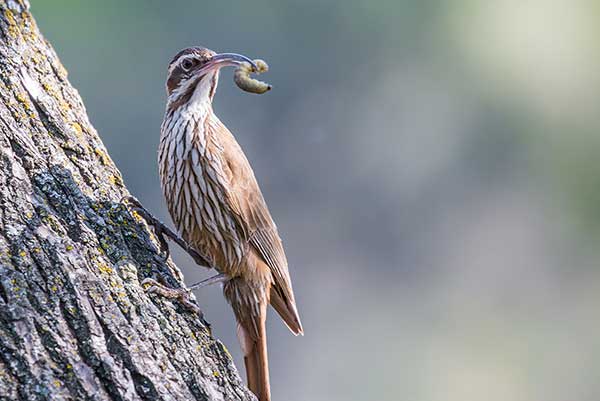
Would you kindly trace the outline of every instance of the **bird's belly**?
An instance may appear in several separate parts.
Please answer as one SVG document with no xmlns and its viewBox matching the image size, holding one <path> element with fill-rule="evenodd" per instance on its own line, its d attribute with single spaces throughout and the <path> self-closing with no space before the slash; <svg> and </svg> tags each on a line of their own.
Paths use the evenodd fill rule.
<svg viewBox="0 0 600 401">
<path fill-rule="evenodd" d="M 195 226 L 188 230 L 181 231 L 184 239 L 188 244 L 211 262 L 213 267 L 220 272 L 234 276 L 244 256 L 236 257 L 236 247 L 241 246 L 229 240 L 224 239 L 231 236 L 221 232 L 217 234 L 203 226 Z"/>
</svg>

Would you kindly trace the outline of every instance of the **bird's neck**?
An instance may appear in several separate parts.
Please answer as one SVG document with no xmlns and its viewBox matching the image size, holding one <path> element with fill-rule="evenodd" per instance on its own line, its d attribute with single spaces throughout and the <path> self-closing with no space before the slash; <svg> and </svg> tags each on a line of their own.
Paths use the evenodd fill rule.
<svg viewBox="0 0 600 401">
<path fill-rule="evenodd" d="M 212 119 L 217 119 L 213 112 L 212 103 L 212 98 L 214 94 L 214 86 L 217 83 L 212 79 L 203 79 L 194 86 L 181 87 L 172 92 L 169 97 L 161 134 L 175 137 L 186 136 L 191 140 L 190 136 L 206 136 L 206 131 L 204 128 Z M 205 138 L 197 138 L 202 140 Z"/>
<path fill-rule="evenodd" d="M 179 111 L 184 111 L 189 114 L 203 115 L 207 111 L 212 111 L 212 101 L 214 97 L 218 83 L 219 76 L 218 72 L 210 72 L 203 76 L 192 78 L 181 82 L 179 86 L 169 93 L 167 104 L 167 113 Z"/>
<path fill-rule="evenodd" d="M 188 81 L 183 83 L 169 94 L 167 102 L 167 113 L 184 112 L 188 114 L 192 114 L 201 115 L 206 113 L 206 111 L 212 111 L 212 101 L 217 82 L 218 77 L 204 77 L 201 79 Z"/>
<path fill-rule="evenodd" d="M 196 118 L 212 114 L 212 100 L 214 92 L 213 87 L 216 83 L 211 79 L 207 77 L 198 82 L 185 105 L 185 109 L 189 114 L 191 118 Z"/>
</svg>

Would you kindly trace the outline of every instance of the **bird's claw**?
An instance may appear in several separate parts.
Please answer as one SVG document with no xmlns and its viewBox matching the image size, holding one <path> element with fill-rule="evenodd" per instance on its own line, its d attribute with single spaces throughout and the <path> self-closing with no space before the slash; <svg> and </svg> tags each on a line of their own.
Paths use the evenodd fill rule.
<svg viewBox="0 0 600 401">
<path fill-rule="evenodd" d="M 199 307 L 191 300 L 191 292 L 186 288 L 181 288 L 177 289 L 168 287 L 151 278 L 146 278 L 141 283 L 147 293 L 152 294 L 156 294 L 169 299 L 176 299 L 187 309 L 197 314 L 201 317 L 203 317 L 203 313 Z"/>
</svg>

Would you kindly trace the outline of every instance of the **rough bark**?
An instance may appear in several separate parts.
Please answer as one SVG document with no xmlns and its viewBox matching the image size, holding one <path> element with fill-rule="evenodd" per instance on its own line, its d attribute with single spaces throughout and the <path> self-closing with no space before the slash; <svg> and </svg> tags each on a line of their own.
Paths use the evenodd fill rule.
<svg viewBox="0 0 600 401">
<path fill-rule="evenodd" d="M 128 194 L 120 174 L 88 119 L 81 98 L 67 80 L 67 74 L 49 43 L 41 36 L 24 0 L 0 0 L 0 399 L 47 400 L 246 400 L 255 399 L 242 383 L 227 351 L 220 342 L 212 338 L 209 327 L 201 318 L 174 302 L 146 294 L 139 282 L 160 272 L 169 275 L 172 287 L 182 286 L 181 275 L 175 265 L 159 254 L 157 243 L 145 224 L 124 206 L 121 199 Z"/>
</svg>

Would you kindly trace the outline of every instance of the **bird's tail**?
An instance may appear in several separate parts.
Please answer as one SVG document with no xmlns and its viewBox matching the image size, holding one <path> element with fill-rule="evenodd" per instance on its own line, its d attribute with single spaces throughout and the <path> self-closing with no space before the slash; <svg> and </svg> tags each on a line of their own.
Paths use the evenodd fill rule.
<svg viewBox="0 0 600 401">
<path fill-rule="evenodd" d="M 270 401 L 270 390 L 268 360 L 266 337 L 266 303 L 260 307 L 260 316 L 256 323 L 257 335 L 253 336 L 251 331 L 247 330 L 244 324 L 238 321 L 237 330 L 238 337 L 244 354 L 244 359 L 246 370 L 248 388 L 258 397 L 259 401 Z"/>
<path fill-rule="evenodd" d="M 266 322 L 269 288 L 268 283 L 264 287 L 250 284 L 240 278 L 234 278 L 227 281 L 223 286 L 224 295 L 233 308 L 237 323 L 237 334 L 244 356 L 244 360 L 246 368 L 248 388 L 257 396 L 259 401 L 270 401 L 270 390 L 266 335 Z"/>
</svg>

